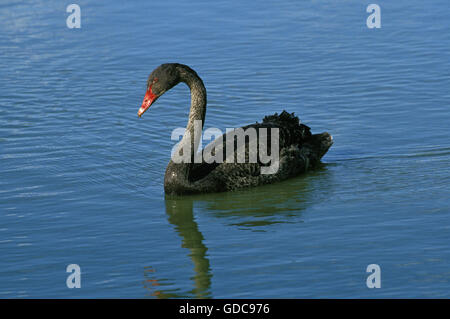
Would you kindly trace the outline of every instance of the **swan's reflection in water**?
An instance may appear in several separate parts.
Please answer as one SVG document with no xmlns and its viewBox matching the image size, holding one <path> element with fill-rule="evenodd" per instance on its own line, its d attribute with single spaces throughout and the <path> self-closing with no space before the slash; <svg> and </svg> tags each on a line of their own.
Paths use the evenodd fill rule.
<svg viewBox="0 0 450 319">
<path fill-rule="evenodd" d="M 165 279 L 158 280 L 157 274 L 152 267 L 146 268 L 144 272 L 145 279 L 144 284 L 152 296 L 159 298 L 212 298 L 210 289 L 211 285 L 212 273 L 207 253 L 208 248 L 204 244 L 204 238 L 194 217 L 194 209 L 208 212 L 214 216 L 227 220 L 226 224 L 253 231 L 265 231 L 267 226 L 279 223 L 298 223 L 303 221 L 299 218 L 301 211 L 313 203 L 321 202 L 327 198 L 329 189 L 329 174 L 324 166 L 317 170 L 306 175 L 279 183 L 235 192 L 178 197 L 165 197 L 165 204 L 168 220 L 174 227 L 181 238 L 181 246 L 189 250 L 189 256 L 194 266 L 195 275 L 192 279 L 194 288 L 190 291 L 181 294 L 179 289 L 169 289 L 175 285 L 166 283 Z"/>
<path fill-rule="evenodd" d="M 213 194 L 194 196 L 193 200 L 197 201 L 196 208 L 204 210 L 216 217 L 226 220 L 227 224 L 251 231 L 265 231 L 272 228 L 264 227 L 270 225 L 282 223 L 295 223 L 302 222 L 301 216 L 301 212 L 313 203 L 318 203 L 325 200 L 329 196 L 330 186 L 330 176 L 329 172 L 324 165 L 313 172 L 291 179 L 274 184 L 262 186 L 234 192 L 229 192 L 214 196 Z"/>
<path fill-rule="evenodd" d="M 198 298 L 211 298 L 210 291 L 212 273 L 211 272 L 209 260 L 206 256 L 207 248 L 203 243 L 204 238 L 202 234 L 199 230 L 198 224 L 195 222 L 193 213 L 193 200 L 180 198 L 176 199 L 165 198 L 166 212 L 168 216 L 168 221 L 174 226 L 182 241 L 180 246 L 189 250 L 189 256 L 194 265 L 195 276 L 192 279 L 194 283 L 194 288 L 186 294 L 181 294 L 176 290 L 163 289 L 165 285 L 163 281 L 160 282 L 156 277 L 156 273 L 152 267 L 146 267 L 144 271 L 144 287 L 150 291 L 150 295 L 159 298 L 187 298 L 191 297 Z"/>
</svg>

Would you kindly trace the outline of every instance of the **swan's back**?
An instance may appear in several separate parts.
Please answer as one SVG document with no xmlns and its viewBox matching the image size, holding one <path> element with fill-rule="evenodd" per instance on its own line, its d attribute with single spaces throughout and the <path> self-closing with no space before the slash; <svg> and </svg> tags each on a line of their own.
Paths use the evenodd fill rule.
<svg viewBox="0 0 450 319">
<path fill-rule="evenodd" d="M 262 163 L 259 158 L 255 163 L 249 162 L 251 149 L 250 144 L 252 143 L 249 138 L 245 140 L 245 163 L 238 163 L 237 159 L 238 155 L 236 139 L 232 144 L 234 149 L 234 158 L 233 162 L 217 163 L 194 163 L 189 170 L 189 183 L 182 189 L 172 189 L 168 172 L 183 169 L 181 164 L 169 163 L 166 173 L 165 190 L 169 193 L 186 193 L 230 191 L 242 188 L 277 182 L 300 174 L 317 165 L 332 144 L 332 138 L 328 133 L 316 134 L 311 134 L 309 127 L 300 123 L 299 117 L 284 111 L 280 114 L 266 116 L 261 123 L 255 123 L 241 128 L 245 131 L 254 127 L 258 146 L 260 141 L 260 129 L 267 128 L 267 141 L 271 141 L 271 129 L 278 128 L 279 136 L 279 158 L 277 171 L 272 174 L 261 174 L 261 167 L 267 167 L 274 163 Z M 223 135 L 223 139 L 217 139 L 204 149 L 202 159 L 207 148 L 223 152 L 222 158 L 226 159 L 226 141 L 236 136 L 228 133 Z M 267 142 L 267 154 L 271 154 L 271 143 Z"/>
</svg>

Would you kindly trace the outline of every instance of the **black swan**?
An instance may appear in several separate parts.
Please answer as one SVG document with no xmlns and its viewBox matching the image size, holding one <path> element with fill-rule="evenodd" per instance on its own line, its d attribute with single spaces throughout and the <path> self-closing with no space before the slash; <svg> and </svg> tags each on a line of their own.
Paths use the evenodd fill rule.
<svg viewBox="0 0 450 319">
<path fill-rule="evenodd" d="M 229 191 L 241 188 L 277 182 L 298 175 L 317 165 L 333 143 L 331 135 L 327 133 L 311 134 L 309 127 L 300 123 L 299 118 L 285 111 L 281 113 L 265 117 L 262 122 L 253 124 L 237 129 L 246 132 L 253 129 L 257 133 L 252 137 L 257 143 L 253 145 L 251 135 L 244 136 L 244 148 L 238 146 L 236 135 L 230 135 L 229 132 L 216 139 L 199 153 L 197 151 L 205 117 L 207 100 L 205 87 L 201 79 L 194 70 L 185 65 L 176 63 L 161 64 L 150 75 L 147 82 L 147 90 L 143 103 L 138 112 L 139 117 L 162 95 L 180 82 L 184 82 L 189 86 L 191 93 L 191 104 L 188 122 L 185 133 L 174 154 L 182 155 L 187 146 L 188 161 L 182 162 L 170 160 L 166 169 L 164 183 L 165 194 L 176 195 Z M 259 158 L 255 161 L 249 161 L 255 151 L 250 146 L 257 145 L 256 154 L 265 146 L 267 154 L 276 152 L 275 148 L 271 143 L 265 142 L 278 134 L 275 146 L 278 148 L 275 169 L 272 173 L 262 173 L 263 168 L 267 169 L 272 164 Z M 205 161 L 203 155 L 208 148 L 209 154 L 216 155 L 221 152 L 226 161 Z M 226 150 L 228 145 L 229 150 L 233 149 L 231 161 Z M 196 123 L 200 123 L 200 135 L 196 129 Z M 201 161 L 195 160 L 200 153 Z M 274 128 L 276 133 L 271 133 Z M 244 156 L 246 161 L 241 161 Z M 239 162 L 239 156 L 243 156 Z"/>
</svg>

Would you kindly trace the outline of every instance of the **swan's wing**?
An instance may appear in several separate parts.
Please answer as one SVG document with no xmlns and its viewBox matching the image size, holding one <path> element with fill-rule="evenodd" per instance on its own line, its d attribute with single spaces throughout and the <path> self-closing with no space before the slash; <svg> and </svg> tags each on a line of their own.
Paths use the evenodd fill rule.
<svg viewBox="0 0 450 319">
<path fill-rule="evenodd" d="M 228 174 L 246 176 L 253 176 L 260 173 L 260 168 L 271 164 L 261 162 L 260 157 L 260 147 L 264 145 L 266 154 L 271 154 L 273 141 L 272 136 L 276 141 L 279 154 L 286 153 L 285 150 L 302 147 L 302 143 L 307 143 L 311 138 L 310 128 L 308 126 L 301 124 L 299 118 L 292 113 L 284 111 L 280 114 L 269 115 L 264 118 L 262 123 L 251 124 L 235 130 L 226 133 L 208 144 L 202 151 L 202 163 L 194 163 L 189 180 L 194 181 L 204 178 L 220 166 Z M 244 143 L 239 143 L 236 137 L 237 130 L 245 136 Z M 278 129 L 273 132 L 272 129 Z"/>
<path fill-rule="evenodd" d="M 234 172 L 239 175 L 248 175 L 255 176 L 260 174 L 260 168 L 269 164 L 260 161 L 259 151 L 261 146 L 265 146 L 265 154 L 271 154 L 273 129 L 278 129 L 278 136 L 274 137 L 278 146 L 279 151 L 293 143 L 297 142 L 294 137 L 289 127 L 284 126 L 279 127 L 280 123 L 269 121 L 266 122 L 252 124 L 234 130 L 222 135 L 211 142 L 202 150 L 202 163 L 194 163 L 191 169 L 189 179 L 192 181 L 197 181 L 207 176 L 220 165 L 225 165 L 226 171 L 230 174 Z M 240 141 L 236 136 L 238 134 L 244 134 Z"/>
</svg>

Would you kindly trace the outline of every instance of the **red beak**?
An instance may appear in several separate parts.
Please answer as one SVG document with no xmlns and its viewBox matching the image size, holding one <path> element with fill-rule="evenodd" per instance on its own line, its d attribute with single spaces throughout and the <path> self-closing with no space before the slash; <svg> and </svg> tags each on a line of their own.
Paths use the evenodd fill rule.
<svg viewBox="0 0 450 319">
<path fill-rule="evenodd" d="M 157 97 L 152 91 L 152 86 L 150 86 L 147 91 L 142 104 L 138 112 L 138 116 L 141 117 L 144 112 L 150 107 L 157 98 Z"/>
</svg>

